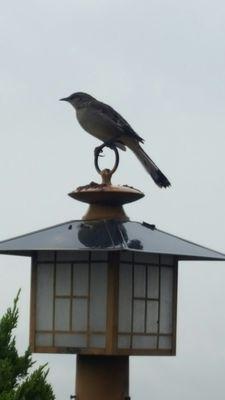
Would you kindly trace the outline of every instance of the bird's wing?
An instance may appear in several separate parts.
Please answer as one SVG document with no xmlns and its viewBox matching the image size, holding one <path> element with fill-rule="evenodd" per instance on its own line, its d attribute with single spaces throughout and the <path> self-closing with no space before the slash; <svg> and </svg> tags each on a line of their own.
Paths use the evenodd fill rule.
<svg viewBox="0 0 225 400">
<path fill-rule="evenodd" d="M 91 106 L 95 108 L 97 112 L 103 115 L 105 119 L 108 119 L 111 124 L 115 124 L 115 127 L 120 130 L 122 131 L 120 132 L 136 139 L 139 142 L 143 143 L 144 139 L 139 136 L 132 128 L 124 118 L 110 106 L 104 103 L 97 101 L 96 101 L 91 104 Z"/>
</svg>

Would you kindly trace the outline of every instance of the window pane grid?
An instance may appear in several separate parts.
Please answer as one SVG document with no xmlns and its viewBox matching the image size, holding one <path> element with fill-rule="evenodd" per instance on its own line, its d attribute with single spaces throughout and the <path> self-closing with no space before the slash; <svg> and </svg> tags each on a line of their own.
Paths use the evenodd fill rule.
<svg viewBox="0 0 225 400">
<path fill-rule="evenodd" d="M 86 333 L 86 330 L 76 330 L 70 329 L 72 330 L 55 329 L 54 331 L 50 330 L 36 330 L 36 333 L 54 333 L 52 332 L 57 333 L 69 334 L 74 333 Z M 96 332 L 92 332 L 92 334 L 97 335 L 101 335 L 106 333 L 102 331 L 94 331 Z M 169 336 L 165 334 L 164 336 Z"/>
<path fill-rule="evenodd" d="M 119 283 L 114 295 L 118 297 L 118 310 L 115 317 L 114 326 L 114 336 L 110 337 L 112 344 L 109 340 L 110 320 L 105 311 L 109 310 L 110 298 L 107 290 L 109 266 L 108 255 L 100 259 L 97 254 L 92 258 L 92 252 L 87 253 L 86 259 L 73 259 L 70 254 L 64 258 L 56 252 L 47 260 L 41 256 L 37 263 L 37 284 L 36 321 L 33 331 L 35 335 L 34 348 L 38 351 L 57 351 L 56 349 L 62 347 L 58 351 L 75 352 L 79 351 L 84 354 L 88 354 L 94 351 L 98 354 L 161 354 L 169 355 L 174 354 L 176 338 L 176 307 L 177 261 L 174 256 L 154 256 L 149 263 L 148 258 L 136 253 L 130 254 L 129 261 L 118 259 Z M 45 304 L 51 305 L 46 308 Z"/>
<path fill-rule="evenodd" d="M 74 340 L 77 341 L 74 347 L 105 347 L 106 325 L 104 329 L 91 329 L 90 323 L 91 319 L 96 318 L 91 315 L 91 305 L 92 297 L 98 294 L 98 287 L 91 292 L 92 281 L 94 278 L 98 286 L 98 269 L 104 272 L 107 271 L 106 258 L 99 259 L 95 256 L 92 262 L 90 251 L 88 260 L 68 261 L 67 257 L 65 263 L 62 258 L 58 261 L 56 251 L 54 257 L 54 261 L 50 262 L 43 262 L 41 259 L 38 265 L 38 271 L 45 267 L 52 268 L 52 298 L 49 300 L 52 305 L 52 309 L 50 322 L 51 329 L 36 326 L 36 344 L 46 346 L 48 344 L 53 347 L 60 346 L 60 336 L 62 339 L 62 347 L 66 346 L 66 337 L 68 337 L 68 346 L 71 346 Z M 106 303 L 104 311 L 104 299 L 101 299 L 102 315 L 106 320 Z M 100 286 L 105 284 L 104 279 L 100 282 Z M 87 277 L 87 286 L 84 282 Z M 37 321 L 39 314 L 37 312 Z M 87 268 L 85 271 L 85 265 Z"/>
<path fill-rule="evenodd" d="M 148 288 L 148 266 L 145 265 L 145 307 L 144 324 L 144 332 L 147 332 L 147 308 L 148 302 L 147 304 Z"/>
<path fill-rule="evenodd" d="M 132 285 L 132 299 L 131 316 L 131 327 L 130 344 L 130 349 L 134 348 L 133 347 L 133 334 L 134 318 L 134 254 L 132 254 Z"/>
<path fill-rule="evenodd" d="M 146 336 L 146 333 L 133 333 L 133 336 Z M 161 335 L 161 332 L 159 336 L 166 337 L 172 337 L 172 334 L 164 334 L 162 333 Z M 130 333 L 126 332 L 128 333 L 121 332 L 123 333 L 119 333 L 119 335 L 124 336 L 130 336 Z M 148 333 L 147 336 L 157 336 L 156 333 Z M 44 332 L 48 333 L 52 331 L 41 331 L 39 332 Z M 103 332 L 99 332 L 100 335 Z"/>
<path fill-rule="evenodd" d="M 159 297 L 158 308 L 158 312 L 157 329 L 157 349 L 159 349 L 159 341 L 160 325 L 160 319 L 161 303 L 160 301 L 161 297 L 161 256 L 159 256 L 159 265 L 158 282 L 158 289 Z"/>
<path fill-rule="evenodd" d="M 146 296 L 145 298 L 144 296 L 140 297 L 134 296 L 134 300 L 140 300 L 153 301 L 157 301 L 155 302 L 159 301 L 159 298 L 154 298 Z"/>
<path fill-rule="evenodd" d="M 163 259 L 163 263 L 161 256 L 158 257 L 158 264 L 154 263 L 148 263 L 146 259 L 142 262 L 135 262 L 135 256 L 132 254 L 132 261 L 125 261 L 120 263 L 120 268 L 125 268 L 130 266 L 131 280 L 130 284 L 131 288 L 131 322 L 129 327 L 128 323 L 126 329 L 120 329 L 120 321 L 122 318 L 119 319 L 118 334 L 118 349 L 140 350 L 146 348 L 146 350 L 152 349 L 158 351 L 163 350 L 172 350 L 174 334 L 173 317 L 174 293 L 174 278 L 175 270 L 174 257 L 171 256 Z M 119 304 L 119 314 L 120 312 L 120 306 L 123 301 L 123 294 L 121 289 Z M 120 275 L 120 279 L 124 280 L 125 274 Z M 171 276 L 173 283 L 171 286 Z M 124 281 L 119 283 L 124 285 Z M 163 309 L 161 303 L 163 300 Z"/>
<path fill-rule="evenodd" d="M 56 288 L 56 251 L 54 254 L 54 267 L 53 284 L 53 323 L 52 321 L 53 329 L 53 334 L 52 338 L 53 346 L 55 346 L 55 333 L 54 335 L 55 327 L 55 313 L 56 315 L 55 304 Z"/>
<path fill-rule="evenodd" d="M 73 323 L 72 319 L 72 315 L 73 299 L 73 286 L 74 270 L 74 265 L 72 262 L 70 266 L 71 271 L 70 288 L 70 317 L 69 328 L 71 332 L 72 330 L 72 323 Z"/>
<path fill-rule="evenodd" d="M 87 299 L 90 297 L 87 295 L 75 295 L 71 294 L 73 295 L 55 295 L 55 299 L 59 298 L 60 299 L 69 299 L 67 298 L 74 299 Z"/>
<path fill-rule="evenodd" d="M 90 299 L 91 281 L 91 253 L 89 253 L 88 262 L 88 299 L 87 316 L 87 347 L 91 346 L 90 345 Z"/>
</svg>

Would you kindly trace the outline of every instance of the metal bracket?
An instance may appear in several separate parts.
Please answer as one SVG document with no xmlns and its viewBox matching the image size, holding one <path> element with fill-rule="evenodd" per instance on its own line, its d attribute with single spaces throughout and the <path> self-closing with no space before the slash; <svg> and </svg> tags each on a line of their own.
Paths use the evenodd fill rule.
<svg viewBox="0 0 225 400">
<path fill-rule="evenodd" d="M 115 162 L 113 167 L 112 170 L 109 170 L 111 176 L 114 172 L 115 172 L 119 164 L 119 154 L 118 150 L 116 146 L 113 145 L 109 148 L 114 151 L 115 155 Z M 99 173 L 101 176 L 103 171 L 100 170 L 98 163 L 98 159 L 100 155 L 101 150 L 102 152 L 101 145 L 100 147 L 95 149 L 95 151 L 94 156 L 95 154 L 94 161 L 95 167 L 98 173 Z"/>
</svg>

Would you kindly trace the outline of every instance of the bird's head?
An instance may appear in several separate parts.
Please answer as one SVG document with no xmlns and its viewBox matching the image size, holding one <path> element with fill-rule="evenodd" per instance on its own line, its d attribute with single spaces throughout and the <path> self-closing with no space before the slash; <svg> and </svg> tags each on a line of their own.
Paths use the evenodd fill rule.
<svg viewBox="0 0 225 400">
<path fill-rule="evenodd" d="M 60 99 L 62 101 L 66 101 L 70 103 L 75 109 L 77 109 L 81 108 L 91 101 L 95 100 L 94 99 L 91 95 L 81 92 L 76 92 L 67 97 Z"/>
</svg>

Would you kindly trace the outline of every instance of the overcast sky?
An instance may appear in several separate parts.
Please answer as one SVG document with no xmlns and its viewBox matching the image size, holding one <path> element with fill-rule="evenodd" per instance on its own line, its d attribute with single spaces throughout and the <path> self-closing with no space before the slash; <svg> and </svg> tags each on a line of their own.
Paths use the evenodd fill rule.
<svg viewBox="0 0 225 400">
<path fill-rule="evenodd" d="M 131 219 L 153 223 L 159 228 L 225 253 L 225 161 L 224 157 L 225 135 L 225 5 L 223 0 L 63 0 L 25 0 L 15 1 L 1 1 L 0 24 L 0 103 L 1 111 L 0 126 L 1 136 L 0 159 L 1 181 L 0 240 L 73 219 L 80 219 L 86 207 L 69 198 L 66 194 L 76 187 L 99 179 L 93 167 L 93 149 L 99 143 L 80 128 L 69 105 L 57 100 L 76 91 L 85 91 L 110 104 L 124 116 L 138 133 L 146 139 L 145 149 L 172 182 L 172 188 L 165 190 L 158 189 L 132 154 L 128 152 L 121 154 L 120 169 L 114 177 L 115 183 L 132 185 L 145 192 L 146 198 L 126 208 Z M 130 393 L 133 400 L 163 399 L 174 400 L 224 400 L 225 384 L 224 376 L 225 362 L 225 263 L 185 262 L 180 264 L 179 275 L 177 357 L 136 357 L 131 359 Z M 28 346 L 29 315 L 30 263 L 26 258 L 0 256 L 0 314 L 10 305 L 18 289 L 22 288 L 20 303 L 20 319 L 17 338 L 20 352 Z M 49 381 L 53 384 L 57 399 L 67 400 L 74 391 L 75 369 L 75 356 L 66 355 L 34 355 L 40 364 L 49 361 L 50 369 Z M 110 166 L 110 160 L 106 157 L 105 165 Z"/>
</svg>

